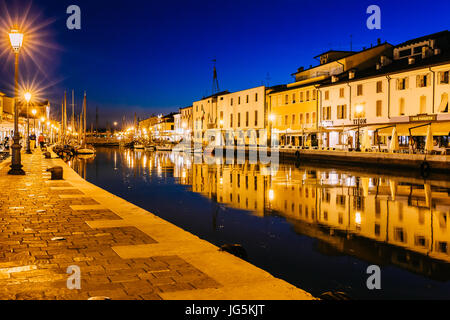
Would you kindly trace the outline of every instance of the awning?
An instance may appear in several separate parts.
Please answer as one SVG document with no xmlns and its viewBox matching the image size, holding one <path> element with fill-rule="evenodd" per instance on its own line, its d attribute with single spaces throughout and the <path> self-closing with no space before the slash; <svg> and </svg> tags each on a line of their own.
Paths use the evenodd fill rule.
<svg viewBox="0 0 450 320">
<path fill-rule="evenodd" d="M 412 123 L 398 124 L 396 125 L 397 131 L 398 136 L 410 136 L 410 127 L 415 129 L 411 129 L 411 136 L 427 136 L 428 126 L 425 125 L 429 122 L 418 122 L 416 123 Z M 431 128 L 433 136 L 445 136 L 449 135 L 450 131 L 450 121 L 446 121 L 444 122 L 434 122 L 431 124 Z M 381 127 L 382 129 L 378 130 L 378 136 L 391 136 L 393 127 L 385 128 L 386 127 Z M 420 126 L 422 127 L 415 128 L 415 127 Z"/>
</svg>

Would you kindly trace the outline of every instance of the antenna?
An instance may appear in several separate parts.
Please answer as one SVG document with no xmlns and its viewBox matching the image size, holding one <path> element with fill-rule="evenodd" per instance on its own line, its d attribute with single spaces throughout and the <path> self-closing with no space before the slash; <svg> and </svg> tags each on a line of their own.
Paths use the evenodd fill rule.
<svg viewBox="0 0 450 320">
<path fill-rule="evenodd" d="M 271 86 L 270 85 L 270 83 L 271 77 L 269 72 L 268 71 L 266 77 L 267 87 Z"/>
<path fill-rule="evenodd" d="M 219 85 L 217 72 L 216 65 L 217 60 L 215 59 L 213 59 L 212 62 L 214 63 L 213 72 L 213 85 L 212 94 L 218 93 L 220 90 Z"/>
</svg>

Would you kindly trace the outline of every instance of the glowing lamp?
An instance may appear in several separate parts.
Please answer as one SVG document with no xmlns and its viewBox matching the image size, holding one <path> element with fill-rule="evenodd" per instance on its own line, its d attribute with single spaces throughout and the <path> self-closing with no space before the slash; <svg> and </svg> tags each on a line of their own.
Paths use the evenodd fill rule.
<svg viewBox="0 0 450 320">
<path fill-rule="evenodd" d="M 37 114 L 37 110 L 35 109 L 34 110 L 33 108 L 32 113 L 34 116 Z"/>
<path fill-rule="evenodd" d="M 356 107 L 356 111 L 358 115 L 362 114 L 364 110 L 364 106 L 362 105 L 357 105 Z"/>
<path fill-rule="evenodd" d="M 31 93 L 28 92 L 24 94 L 24 97 L 27 102 L 28 103 L 31 99 Z"/>
<path fill-rule="evenodd" d="M 22 47 L 24 35 L 21 33 L 16 29 L 12 29 L 10 33 L 9 32 L 9 37 L 11 45 L 15 53 L 17 53 L 19 52 L 21 47 Z"/>
</svg>

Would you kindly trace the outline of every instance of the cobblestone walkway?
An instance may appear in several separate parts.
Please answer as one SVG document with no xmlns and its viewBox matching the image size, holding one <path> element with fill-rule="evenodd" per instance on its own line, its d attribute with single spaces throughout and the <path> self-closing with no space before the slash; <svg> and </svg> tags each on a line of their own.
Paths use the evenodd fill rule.
<svg viewBox="0 0 450 320">
<path fill-rule="evenodd" d="M 161 299 L 161 293 L 212 288 L 219 288 L 221 285 L 204 273 L 197 269 L 177 255 L 162 255 L 145 258 L 123 259 L 112 249 L 116 246 L 150 245 L 158 243 L 152 237 L 132 226 L 104 228 L 91 228 L 87 222 L 111 220 L 116 221 L 122 219 L 112 211 L 103 209 L 81 210 L 87 207 L 100 204 L 66 181 L 57 182 L 49 181 L 49 175 L 45 172 L 49 164 L 38 151 L 32 156 L 23 155 L 24 168 L 27 176 L 7 176 L 8 168 L 4 165 L 0 172 L 0 299 L 85 299 L 104 296 L 113 299 L 146 299 L 157 300 Z M 68 290 L 67 285 L 67 268 L 74 265 L 81 268 L 81 290 Z"/>
</svg>

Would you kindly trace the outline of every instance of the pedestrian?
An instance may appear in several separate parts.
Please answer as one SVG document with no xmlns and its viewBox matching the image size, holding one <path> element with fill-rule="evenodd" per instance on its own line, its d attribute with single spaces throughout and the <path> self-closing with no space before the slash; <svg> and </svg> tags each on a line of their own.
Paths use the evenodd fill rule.
<svg viewBox="0 0 450 320">
<path fill-rule="evenodd" d="M 40 143 L 41 151 L 45 146 L 45 137 L 41 134 L 38 139 L 39 145 Z"/>
</svg>

